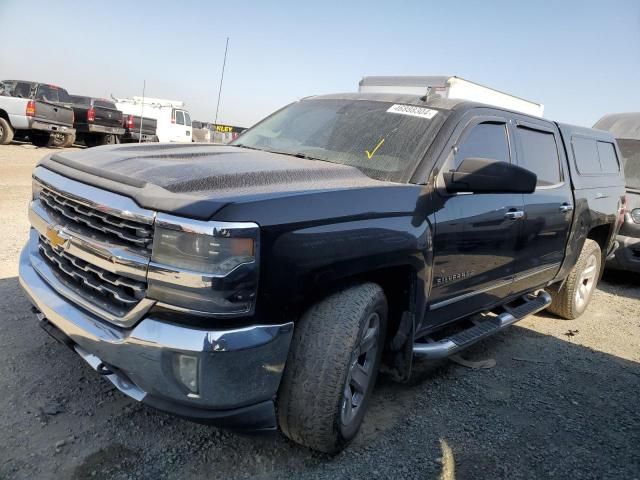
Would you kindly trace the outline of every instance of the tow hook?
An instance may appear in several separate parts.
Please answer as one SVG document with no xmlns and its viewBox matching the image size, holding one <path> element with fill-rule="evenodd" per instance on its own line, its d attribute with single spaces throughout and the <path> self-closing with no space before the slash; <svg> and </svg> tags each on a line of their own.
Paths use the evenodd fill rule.
<svg viewBox="0 0 640 480">
<path fill-rule="evenodd" d="M 110 375 L 114 374 L 114 372 L 108 368 L 106 364 L 104 362 L 100 362 L 96 367 L 96 370 L 98 374 L 106 376 L 106 375 Z"/>
</svg>

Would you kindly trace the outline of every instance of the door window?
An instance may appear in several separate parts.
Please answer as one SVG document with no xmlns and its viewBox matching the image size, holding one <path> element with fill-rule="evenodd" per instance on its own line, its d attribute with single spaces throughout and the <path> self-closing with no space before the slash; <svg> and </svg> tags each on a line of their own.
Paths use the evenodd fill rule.
<svg viewBox="0 0 640 480">
<path fill-rule="evenodd" d="M 192 124 L 189 113 L 185 111 L 184 113 L 185 123 L 186 126 L 192 126 Z"/>
<path fill-rule="evenodd" d="M 519 126 L 517 130 L 521 149 L 518 159 L 519 165 L 533 172 L 537 175 L 537 186 L 547 186 L 559 184 L 561 180 L 560 165 L 557 147 L 554 134 L 550 132 Z"/>
<path fill-rule="evenodd" d="M 183 125 L 185 124 L 183 111 L 177 110 L 175 112 L 176 124 Z"/>
<path fill-rule="evenodd" d="M 472 129 L 459 146 L 456 155 L 456 165 L 459 165 L 464 159 L 472 157 L 482 158 L 502 161 L 510 163 L 509 145 L 505 123 L 486 122 L 477 125 Z"/>
</svg>

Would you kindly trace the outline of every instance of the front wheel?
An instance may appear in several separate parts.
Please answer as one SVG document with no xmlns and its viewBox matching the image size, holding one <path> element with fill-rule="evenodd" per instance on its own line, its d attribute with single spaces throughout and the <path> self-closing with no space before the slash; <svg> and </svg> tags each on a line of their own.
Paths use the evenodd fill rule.
<svg viewBox="0 0 640 480">
<path fill-rule="evenodd" d="M 382 288 L 375 283 L 364 283 L 347 288 L 328 297 L 312 306 L 302 317 L 296 326 L 278 397 L 278 420 L 283 433 L 293 441 L 313 449 L 330 453 L 338 451 L 356 436 L 365 414 L 378 372 L 384 341 L 387 319 L 387 302 Z"/>
<path fill-rule="evenodd" d="M 584 313 L 596 288 L 600 275 L 602 263 L 602 254 L 599 244 L 593 240 L 587 239 L 576 263 L 561 288 L 548 290 L 552 297 L 552 302 L 547 310 L 565 319 L 575 319 Z"/>
</svg>

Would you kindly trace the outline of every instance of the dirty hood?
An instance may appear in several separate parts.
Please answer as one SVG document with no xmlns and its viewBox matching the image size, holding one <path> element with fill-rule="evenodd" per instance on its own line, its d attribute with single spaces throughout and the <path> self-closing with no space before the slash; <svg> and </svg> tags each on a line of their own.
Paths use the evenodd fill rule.
<svg viewBox="0 0 640 480">
<path fill-rule="evenodd" d="M 141 207 L 201 219 L 208 219 L 228 203 L 250 201 L 277 196 L 300 194 L 324 190 L 361 188 L 384 185 L 386 183 L 371 179 L 354 167 L 231 146 L 192 144 L 123 144 L 81 150 L 60 152 L 44 158 L 39 165 L 75 180 L 128 196 L 136 201 Z"/>
</svg>

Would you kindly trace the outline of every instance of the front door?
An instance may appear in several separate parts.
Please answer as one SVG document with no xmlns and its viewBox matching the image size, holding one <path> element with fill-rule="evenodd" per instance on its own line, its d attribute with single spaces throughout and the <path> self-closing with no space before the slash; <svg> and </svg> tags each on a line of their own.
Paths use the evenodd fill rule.
<svg viewBox="0 0 640 480">
<path fill-rule="evenodd" d="M 434 214 L 433 277 L 424 327 L 430 328 L 487 308 L 509 294 L 514 274 L 514 262 L 520 226 L 519 218 L 523 208 L 523 194 L 448 194 L 442 185 L 437 185 L 433 198 L 439 203 Z M 454 135 L 451 152 L 440 171 L 448 171 L 457 167 L 465 158 L 478 157 L 507 162 L 515 162 L 506 118 L 492 116 L 471 118 L 463 128 L 457 140 Z"/>
<path fill-rule="evenodd" d="M 545 122 L 528 119 L 517 121 L 513 129 L 517 155 L 517 164 L 535 173 L 538 178 L 535 192 L 523 195 L 525 216 L 522 221 L 522 229 L 518 249 L 518 262 L 515 275 L 514 292 L 523 292 L 539 287 L 556 276 L 564 258 L 566 245 L 573 216 L 573 196 L 560 136 L 554 125 Z"/>
</svg>

